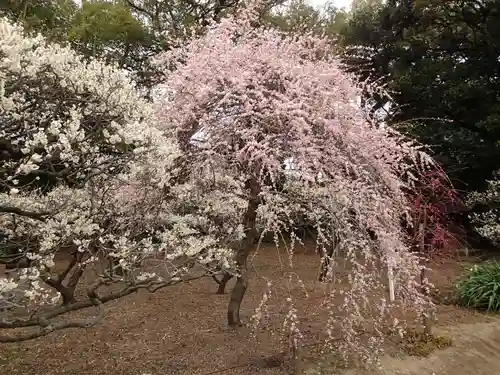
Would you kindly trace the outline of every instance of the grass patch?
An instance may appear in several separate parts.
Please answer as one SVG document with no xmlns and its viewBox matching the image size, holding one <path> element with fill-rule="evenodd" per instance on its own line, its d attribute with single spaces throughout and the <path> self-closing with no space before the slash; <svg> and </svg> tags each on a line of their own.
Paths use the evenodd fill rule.
<svg viewBox="0 0 500 375">
<path fill-rule="evenodd" d="M 496 312 L 500 311 L 500 264 L 494 260 L 480 265 L 475 265 L 465 271 L 457 284 L 457 300 L 458 304 L 467 307 L 490 312 Z"/>
</svg>

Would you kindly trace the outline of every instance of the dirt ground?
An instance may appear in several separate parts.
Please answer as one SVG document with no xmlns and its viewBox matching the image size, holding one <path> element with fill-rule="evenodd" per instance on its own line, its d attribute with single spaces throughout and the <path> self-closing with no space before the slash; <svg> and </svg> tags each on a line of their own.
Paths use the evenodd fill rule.
<svg viewBox="0 0 500 375">
<path fill-rule="evenodd" d="M 386 357 L 382 359 L 381 369 L 361 374 L 358 369 L 346 371 L 341 375 L 463 375 L 473 374 L 478 375 L 492 375 L 500 373 L 500 318 L 491 318 L 486 322 L 467 324 L 461 324 L 439 328 L 438 332 L 452 338 L 454 344 L 446 349 L 436 351 L 427 357 L 423 358 L 415 357 L 398 358 Z"/>
<path fill-rule="evenodd" d="M 223 374 L 282 375 L 289 374 L 288 361 L 283 354 L 285 346 L 279 334 L 281 319 L 270 320 L 255 336 L 250 328 L 243 327 L 233 331 L 226 327 L 225 315 L 229 295 L 215 295 L 217 285 L 211 278 L 206 279 L 161 290 L 153 294 L 143 292 L 106 304 L 106 319 L 98 326 L 88 330 L 74 329 L 57 332 L 45 337 L 22 343 L 0 345 L 0 374 L 90 375 L 105 374 L 134 375 L 204 375 Z M 500 355 L 500 331 L 493 329 L 490 317 L 448 305 L 441 305 L 438 314 L 439 325 L 455 338 L 453 347 L 443 351 L 451 358 L 460 358 L 465 350 L 479 345 L 478 354 L 470 354 L 477 359 L 474 370 L 465 368 L 458 362 L 445 372 L 440 372 L 439 366 L 445 366 L 446 356 L 435 359 L 436 370 L 428 372 L 414 359 L 412 364 L 386 361 L 389 369 L 384 375 L 413 375 L 412 365 L 422 375 L 457 375 L 482 374 L 480 367 L 486 357 L 496 357 L 497 368 Z M 299 315 L 305 323 L 305 332 L 312 335 L 321 330 L 317 323 L 317 309 L 322 286 L 316 282 L 318 267 L 317 256 L 310 249 L 296 254 L 294 261 L 310 295 L 299 308 Z M 242 308 L 243 316 L 247 322 L 266 289 L 267 281 L 280 278 L 282 270 L 280 264 L 287 261 L 283 253 L 279 256 L 271 246 L 260 250 L 253 262 L 258 273 L 254 275 Z M 435 266 L 430 276 L 431 281 L 445 293 L 451 288 L 457 275 L 468 261 L 451 261 Z M 281 317 L 286 308 L 287 285 L 275 283 L 272 288 L 271 315 Z M 397 372 L 397 366 L 406 366 L 407 372 Z"/>
</svg>

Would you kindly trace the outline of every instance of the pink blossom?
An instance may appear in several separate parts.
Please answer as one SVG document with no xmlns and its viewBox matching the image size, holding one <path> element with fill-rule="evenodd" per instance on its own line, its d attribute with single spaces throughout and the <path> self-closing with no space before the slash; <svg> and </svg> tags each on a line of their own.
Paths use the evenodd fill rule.
<svg viewBox="0 0 500 375">
<path fill-rule="evenodd" d="M 364 88 L 374 91 L 376 87 L 364 87 L 343 70 L 339 58 L 333 54 L 327 40 L 310 35 L 286 35 L 276 30 L 256 26 L 251 21 L 258 4 L 253 3 L 235 16 L 224 19 L 201 36 L 193 38 L 184 47 L 164 53 L 157 61 L 176 68 L 168 74 L 163 88 L 170 93 L 156 104 L 163 129 L 175 134 L 182 149 L 187 152 L 193 181 L 207 179 L 196 171 L 208 170 L 236 181 L 246 181 L 246 188 L 232 194 L 247 197 L 248 205 L 240 217 L 248 234 L 260 223 L 267 231 L 286 232 L 292 228 L 299 213 L 316 226 L 318 248 L 326 249 L 340 237 L 339 250 L 351 263 L 350 290 L 343 291 L 345 298 L 343 306 L 329 304 L 330 318 L 326 324 L 329 331 L 339 326 L 344 336 L 339 349 L 344 353 L 356 353 L 364 358 L 377 351 L 377 339 L 373 338 L 371 348 L 362 347 L 355 333 L 370 314 L 376 314 L 374 321 L 382 325 L 391 306 L 373 300 L 377 290 L 385 289 L 385 279 L 380 277 L 380 260 L 384 268 L 388 267 L 395 282 L 398 303 L 409 306 L 415 311 L 423 310 L 429 302 L 420 292 L 416 279 L 419 271 L 418 259 L 409 251 L 407 236 L 401 225 L 402 216 L 411 217 L 412 209 L 406 193 L 412 191 L 421 174 L 433 166 L 434 162 L 412 142 L 388 127 L 380 127 L 372 121 L 357 100 Z M 238 265 L 241 273 L 240 279 L 246 278 L 246 258 L 250 250 L 242 246 Z M 295 174 L 287 173 L 284 164 L 292 158 Z M 295 321 L 289 335 L 295 335 L 294 342 L 301 337 Z M 202 146 L 193 142 L 193 135 L 204 133 Z M 374 301 L 377 307 L 369 313 L 361 306 Z M 257 221 L 245 221 L 253 209 L 258 215 Z M 340 320 L 339 310 L 344 311 L 347 317 Z M 378 337 L 381 331 L 378 327 L 373 334 Z M 258 208 L 252 206 L 258 198 Z M 290 264 L 293 252 L 292 236 Z"/>
</svg>

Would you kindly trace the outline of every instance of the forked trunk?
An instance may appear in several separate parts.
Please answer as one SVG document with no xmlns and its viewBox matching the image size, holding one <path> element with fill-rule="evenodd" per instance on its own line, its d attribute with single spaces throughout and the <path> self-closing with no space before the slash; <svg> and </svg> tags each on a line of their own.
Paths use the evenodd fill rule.
<svg viewBox="0 0 500 375">
<path fill-rule="evenodd" d="M 219 285 L 216 293 L 219 294 L 224 294 L 227 283 L 233 278 L 233 275 L 227 272 L 224 272 L 220 281 L 216 276 L 213 276 L 213 278 L 217 283 Z"/>
<path fill-rule="evenodd" d="M 248 182 L 248 187 L 250 194 L 243 222 L 246 236 L 238 248 L 235 258 L 238 271 L 237 279 L 232 291 L 227 314 L 228 324 L 231 327 L 241 326 L 240 312 L 241 304 L 247 289 L 248 283 L 248 275 L 247 259 L 254 245 L 254 242 L 257 236 L 256 222 L 259 199 L 260 187 L 257 180 L 253 178 Z M 221 288 L 221 284 L 219 284 L 219 289 Z"/>
</svg>

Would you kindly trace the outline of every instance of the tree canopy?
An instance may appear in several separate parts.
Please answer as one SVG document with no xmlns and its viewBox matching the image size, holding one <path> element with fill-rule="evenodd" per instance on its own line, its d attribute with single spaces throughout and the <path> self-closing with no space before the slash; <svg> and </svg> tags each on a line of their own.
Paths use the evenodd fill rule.
<svg viewBox="0 0 500 375">
<path fill-rule="evenodd" d="M 0 301 L 5 312 L 0 328 L 14 333 L 0 337 L 1 342 L 27 340 L 70 327 L 88 327 L 102 320 L 104 304 L 143 288 L 151 291 L 209 275 L 229 274 L 237 277 L 227 309 L 227 322 L 232 328 L 241 325 L 240 309 L 249 281 L 248 257 L 266 231 L 274 235 L 276 247 L 286 243 L 290 269 L 281 282 L 292 282 L 294 250 L 299 240 L 294 232 L 302 216 L 316 229 L 315 243 L 324 258 L 332 255 L 334 243 L 350 265 L 348 283 L 340 283 L 330 267 L 324 281 L 337 285 L 343 304 L 333 304 L 334 292 L 325 296 L 326 332 L 341 332 L 343 340 L 338 348 L 342 355 L 369 361 L 376 359 L 386 328 L 394 328 L 393 314 L 423 312 L 433 304 L 415 280 L 421 267 L 401 222 L 412 210 L 407 193 L 416 189 L 415 180 L 436 166 L 433 160 L 409 139 L 389 127 L 379 126 L 356 101 L 366 87 L 344 71 L 340 58 L 331 48 L 329 38 L 305 34 L 292 34 L 260 24 L 262 7 L 253 3 L 209 25 L 204 33 L 192 35 L 183 45 L 160 54 L 155 64 L 167 74 L 154 104 L 141 97 L 127 71 L 38 37 L 28 36 L 4 19 L 0 25 L 1 83 L 0 141 L 6 146 L 1 160 L 0 225 L 4 257 L 23 258 L 29 263 L 0 278 Z M 303 344 L 298 317 L 292 312 L 283 323 L 294 346 Z M 60 321 L 62 314 L 92 306 L 98 311 L 91 321 Z M 364 321 L 370 321 L 372 346 L 362 346 L 357 332 L 365 331 Z M 294 312 L 294 291 L 290 288 L 288 310 Z M 392 286 L 390 296 L 385 298 L 387 278 Z M 330 346 L 336 338 L 328 334 L 324 342 Z M 70 259 L 66 263 L 58 261 L 63 254 Z M 258 310 L 253 321 L 260 322 Z"/>
<path fill-rule="evenodd" d="M 293 262 L 299 226 L 309 225 L 324 268 L 322 281 L 335 284 L 333 258 L 340 252 L 349 264 L 348 281 L 324 298 L 326 343 L 332 345 L 334 331 L 341 332 L 340 352 L 367 360 L 375 359 L 385 328 L 393 329 L 392 312 L 423 313 L 433 306 L 425 287 L 423 259 L 438 255 L 452 236 L 449 228 L 453 223 L 470 224 L 497 247 L 500 242 L 498 203 L 500 159 L 500 3 L 492 0 L 366 0 L 354 1 L 349 12 L 327 4 L 320 10 L 303 1 L 87 0 L 78 4 L 70 0 L 42 1 L 7 0 L 1 3 L 0 36 L 0 260 L 11 268 L 0 276 L 1 342 L 28 340 L 70 327 L 90 327 L 104 317 L 103 305 L 141 289 L 152 291 L 209 275 L 216 279 L 222 292 L 229 278 L 237 278 L 227 308 L 227 323 L 233 327 L 241 325 L 240 307 L 250 280 L 248 258 L 268 233 L 278 247 L 285 243 L 289 258 L 289 283 L 294 283 Z M 294 289 L 289 287 L 288 312 L 283 324 L 295 348 L 303 338 L 294 304 Z M 61 320 L 70 312 L 90 307 L 98 311 L 90 321 Z M 370 321 L 371 346 L 361 345 L 358 333 L 365 330 Z M 251 320 L 259 323 L 267 294 Z M 340 294 L 343 304 L 331 302 Z"/>
<path fill-rule="evenodd" d="M 447 2 L 427 0 L 423 1 L 388 1 L 384 4 L 362 8 L 354 14 L 345 32 L 346 44 L 355 48 L 351 51 L 355 56 L 348 61 L 359 73 L 374 80 L 381 79 L 388 84 L 392 98 L 379 98 L 378 107 L 390 101 L 388 121 L 407 133 L 417 137 L 422 143 L 430 146 L 456 185 L 469 191 L 483 187 L 487 178 L 499 167 L 499 121 L 500 37 L 497 25 L 500 20 L 500 9 L 497 1 L 451 1 Z"/>
</svg>

